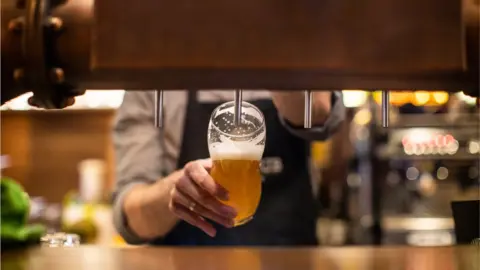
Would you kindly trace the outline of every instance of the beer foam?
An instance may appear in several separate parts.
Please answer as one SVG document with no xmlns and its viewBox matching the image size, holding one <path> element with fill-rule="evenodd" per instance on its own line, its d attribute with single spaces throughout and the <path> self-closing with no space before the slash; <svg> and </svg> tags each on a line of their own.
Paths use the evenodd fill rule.
<svg viewBox="0 0 480 270">
<path fill-rule="evenodd" d="M 228 142 L 216 143 L 209 145 L 210 157 L 214 160 L 223 160 L 227 159 L 234 160 L 261 160 L 264 150 L 264 145 L 256 145 L 249 142 L 237 142 L 232 141 Z"/>
</svg>

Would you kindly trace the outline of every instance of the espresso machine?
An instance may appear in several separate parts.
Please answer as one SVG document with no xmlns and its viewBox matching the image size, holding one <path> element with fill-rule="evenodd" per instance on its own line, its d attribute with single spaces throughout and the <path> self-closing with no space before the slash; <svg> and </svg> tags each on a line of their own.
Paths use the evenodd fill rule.
<svg viewBox="0 0 480 270">
<path fill-rule="evenodd" d="M 242 89 L 263 89 L 301 91 L 305 96 L 305 128 L 311 127 L 311 112 L 312 92 L 345 89 L 382 90 L 382 126 L 388 127 L 389 90 L 420 89 L 428 91 L 441 90 L 451 92 L 463 91 L 467 95 L 479 97 L 479 16 L 480 4 L 478 0 L 324 0 L 320 1 L 302 0 L 293 1 L 275 0 L 224 1 L 218 0 L 143 0 L 135 3 L 125 0 L 4 0 L 1 4 L 1 53 L 2 103 L 26 92 L 34 92 L 30 102 L 35 106 L 46 109 L 60 109 L 70 105 L 74 97 L 83 94 L 86 89 L 125 89 L 129 91 L 156 90 L 156 125 L 162 128 L 162 120 L 163 92 L 176 89 L 202 90 L 215 89 L 236 89 L 235 101 L 238 106 L 242 99 Z"/>
</svg>

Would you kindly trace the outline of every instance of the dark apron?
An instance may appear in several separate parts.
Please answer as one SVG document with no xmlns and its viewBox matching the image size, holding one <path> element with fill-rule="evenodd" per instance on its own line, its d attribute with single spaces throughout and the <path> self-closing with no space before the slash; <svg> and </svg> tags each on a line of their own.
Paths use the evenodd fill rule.
<svg viewBox="0 0 480 270">
<path fill-rule="evenodd" d="M 253 219 L 245 225 L 229 229 L 217 224 L 213 223 L 218 233 L 213 239 L 200 230 L 181 220 L 166 237 L 151 242 L 156 245 L 195 246 L 241 245 L 239 246 L 256 245 L 268 246 L 273 245 L 317 245 L 316 232 L 317 204 L 313 196 L 308 167 L 309 143 L 289 133 L 282 125 L 279 120 L 276 108 L 271 100 L 248 101 L 258 107 L 264 113 L 267 133 L 266 144 L 262 162 L 263 172 L 264 180 L 262 186 L 261 201 Z M 189 92 L 187 111 L 183 135 L 183 142 L 177 168 L 181 168 L 188 162 L 209 157 L 207 141 L 207 130 L 211 113 L 220 103 L 198 103 L 195 92 Z M 281 166 L 283 161 L 283 171 Z"/>
</svg>

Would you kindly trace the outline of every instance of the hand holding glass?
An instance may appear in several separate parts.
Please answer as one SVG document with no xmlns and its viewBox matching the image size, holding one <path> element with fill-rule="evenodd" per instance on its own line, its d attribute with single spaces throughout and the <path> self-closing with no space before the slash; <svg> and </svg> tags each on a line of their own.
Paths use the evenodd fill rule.
<svg viewBox="0 0 480 270">
<path fill-rule="evenodd" d="M 229 192 L 229 200 L 221 202 L 236 209 L 238 213 L 234 221 L 235 226 L 241 225 L 246 223 L 252 219 L 260 201 L 261 191 L 261 186 L 260 163 L 264 150 L 266 137 L 266 131 L 263 114 L 258 108 L 251 104 L 246 102 L 242 102 L 241 115 L 241 121 L 239 125 L 235 125 L 234 120 L 234 102 L 227 102 L 216 108 L 212 114 L 208 129 L 208 143 L 210 156 L 213 162 L 213 167 L 211 171 L 212 178 Z"/>
</svg>

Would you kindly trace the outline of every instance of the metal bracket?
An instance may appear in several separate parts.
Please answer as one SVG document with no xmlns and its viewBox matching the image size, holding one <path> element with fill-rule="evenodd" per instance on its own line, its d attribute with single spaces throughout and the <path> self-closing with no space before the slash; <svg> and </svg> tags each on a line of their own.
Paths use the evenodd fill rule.
<svg viewBox="0 0 480 270">
<path fill-rule="evenodd" d="M 83 93 L 77 91 L 65 81 L 65 73 L 63 69 L 59 67 L 59 62 L 56 56 L 55 38 L 63 26 L 63 22 L 60 18 L 49 16 L 49 10 L 52 8 L 50 0 L 22 0 L 18 6 L 25 8 L 25 17 L 18 18 L 11 22 L 11 29 L 22 33 L 22 49 L 26 67 L 18 69 L 14 79 L 24 82 L 26 88 L 32 90 L 34 94 L 30 102 L 39 107 L 49 109 L 56 109 L 63 108 L 71 104 L 72 97 Z"/>
</svg>

